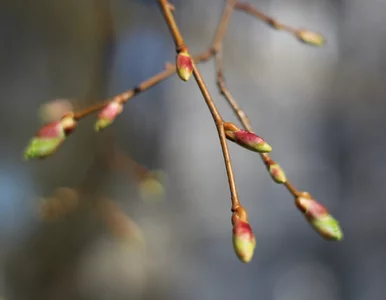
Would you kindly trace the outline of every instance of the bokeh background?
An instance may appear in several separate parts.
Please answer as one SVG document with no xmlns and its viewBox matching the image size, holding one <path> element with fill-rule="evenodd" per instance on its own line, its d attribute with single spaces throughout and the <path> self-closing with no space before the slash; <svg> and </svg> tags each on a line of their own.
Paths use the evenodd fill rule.
<svg viewBox="0 0 386 300">
<path fill-rule="evenodd" d="M 340 220 L 345 233 L 343 243 L 325 242 L 308 226 L 284 188 L 272 182 L 257 155 L 231 144 L 230 148 L 241 201 L 248 211 L 257 242 L 254 260 L 248 265 L 241 264 L 234 255 L 231 241 L 230 202 L 224 165 L 214 123 L 194 81 L 183 83 L 175 76 L 132 99 L 111 128 L 97 135 L 93 130 L 94 116 L 85 119 L 56 155 L 44 161 L 23 162 L 22 153 L 28 141 L 42 124 L 42 106 L 51 100 L 66 98 L 75 109 L 80 109 L 128 89 L 163 69 L 165 62 L 174 60 L 174 45 L 155 1 L 111 0 L 34 0 L 0 0 L 0 7 L 0 246 L 0 291 L 5 299 L 110 299 L 173 299 L 196 300 L 214 299 L 315 300 L 380 300 L 385 298 L 386 256 L 385 184 L 386 164 L 385 122 L 386 2 L 374 0 L 249 0 L 252 4 L 286 24 L 322 32 L 329 42 L 322 49 L 305 46 L 288 34 L 275 31 L 258 20 L 241 12 L 234 12 L 224 44 L 224 69 L 229 88 L 249 116 L 256 131 L 273 146 L 272 156 L 283 166 L 296 187 L 310 192 Z M 209 45 L 225 2 L 221 0 L 174 0 L 176 19 L 193 53 L 200 53 Z M 217 91 L 213 61 L 199 66 L 223 118 L 236 122 L 235 116 Z M 141 170 L 162 170 L 155 197 L 143 195 Z M 56 193 L 62 197 L 53 211 L 71 209 L 64 215 L 52 213 L 54 218 L 42 218 L 42 205 Z M 75 195 L 59 187 L 82 189 L 82 193 Z M 141 230 L 141 238 L 131 238 L 137 230 Z"/>
</svg>

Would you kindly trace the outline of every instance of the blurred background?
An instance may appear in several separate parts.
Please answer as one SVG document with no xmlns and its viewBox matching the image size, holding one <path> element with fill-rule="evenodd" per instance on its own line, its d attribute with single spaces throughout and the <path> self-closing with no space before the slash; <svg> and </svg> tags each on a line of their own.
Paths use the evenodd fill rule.
<svg viewBox="0 0 386 300">
<path fill-rule="evenodd" d="M 322 300 L 384 300 L 386 268 L 385 172 L 386 68 L 386 2 L 374 0 L 249 0 L 258 8 L 288 25 L 322 32 L 328 41 L 325 47 L 313 48 L 300 43 L 288 34 L 275 31 L 258 20 L 241 12 L 234 12 L 224 43 L 224 70 L 229 88 L 250 118 L 254 129 L 273 146 L 272 157 L 280 163 L 295 186 L 312 194 L 340 220 L 346 238 L 341 243 L 325 242 L 313 231 L 295 207 L 293 200 L 284 188 L 272 182 L 258 156 L 233 144 L 229 144 L 241 201 L 247 209 L 257 241 L 254 259 L 248 266 L 240 263 L 234 254 L 231 241 L 230 200 L 224 164 L 213 120 L 194 81 L 183 83 L 175 76 L 132 99 L 111 128 L 97 135 L 93 130 L 95 115 L 84 119 L 56 155 L 42 161 L 23 162 L 22 153 L 29 140 L 43 123 L 64 107 L 78 110 L 128 89 L 163 69 L 165 62 L 174 60 L 174 46 L 156 1 L 112 0 L 34 0 L 0 0 L 0 90 L 2 105 L 0 112 L 0 293 L 4 299 L 117 299 L 166 299 L 203 300 L 207 299 Z M 176 19 L 193 54 L 203 52 L 210 43 L 224 5 L 223 0 L 174 0 Z M 213 61 L 198 66 L 225 121 L 238 121 L 217 90 Z"/>
</svg>

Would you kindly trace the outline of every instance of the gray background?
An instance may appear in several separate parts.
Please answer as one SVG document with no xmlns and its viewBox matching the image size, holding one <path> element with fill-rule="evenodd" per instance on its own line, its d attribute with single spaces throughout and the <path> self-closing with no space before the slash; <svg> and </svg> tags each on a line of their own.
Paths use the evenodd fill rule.
<svg viewBox="0 0 386 300">
<path fill-rule="evenodd" d="M 0 165 L 0 290 L 5 299 L 188 299 L 340 300 L 383 300 L 385 291 L 385 200 L 385 89 L 386 2 L 377 0 L 250 0 L 260 9 L 287 24 L 322 32 L 329 41 L 324 48 L 314 48 L 303 45 L 287 34 L 273 30 L 258 20 L 238 11 L 234 13 L 224 44 L 224 69 L 229 88 L 248 114 L 256 131 L 273 146 L 272 157 L 281 164 L 296 187 L 309 191 L 340 220 L 345 233 L 342 243 L 328 243 L 316 235 L 294 207 L 293 200 L 284 188 L 273 183 L 256 155 L 232 144 L 230 148 L 241 201 L 248 211 L 257 242 L 254 260 L 245 266 L 235 258 L 231 244 L 230 203 L 225 170 L 215 127 L 194 80 L 184 83 L 174 77 L 131 100 L 112 128 L 98 135 L 92 131 L 94 117 L 86 118 L 57 154 L 43 162 L 22 162 L 22 152 L 29 139 L 39 127 L 38 110 L 41 104 L 56 98 L 78 99 L 72 103 L 79 108 L 126 90 L 162 69 L 166 61 L 174 61 L 174 46 L 156 1 L 26 0 L 0 0 L 0 6 Z M 140 201 L 134 180 L 108 169 L 99 150 L 117 144 L 120 149 L 150 169 L 163 169 L 167 175 L 165 202 L 147 206 Z M 205 50 L 210 42 L 223 8 L 222 0 L 175 0 L 175 17 L 193 54 Z M 114 199 L 142 228 L 148 246 L 146 251 L 133 247 L 128 248 L 108 234 L 90 211 L 100 195 Z M 49 196 L 58 186 L 76 186 L 81 184 L 88 186 L 87 206 L 59 222 L 45 223 L 38 218 L 39 197 Z M 233 113 L 217 92 L 213 62 L 198 66 L 224 119 L 236 122 Z"/>
</svg>

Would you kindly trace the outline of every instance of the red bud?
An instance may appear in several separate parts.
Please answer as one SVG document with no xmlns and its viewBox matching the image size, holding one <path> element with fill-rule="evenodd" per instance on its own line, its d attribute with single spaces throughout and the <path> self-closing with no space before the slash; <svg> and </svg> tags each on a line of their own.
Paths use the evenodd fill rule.
<svg viewBox="0 0 386 300">
<path fill-rule="evenodd" d="M 190 55 L 187 51 L 182 51 L 177 54 L 176 61 L 176 67 L 178 76 L 184 81 L 187 81 L 191 77 L 193 69 L 193 63 L 192 59 Z"/>
</svg>

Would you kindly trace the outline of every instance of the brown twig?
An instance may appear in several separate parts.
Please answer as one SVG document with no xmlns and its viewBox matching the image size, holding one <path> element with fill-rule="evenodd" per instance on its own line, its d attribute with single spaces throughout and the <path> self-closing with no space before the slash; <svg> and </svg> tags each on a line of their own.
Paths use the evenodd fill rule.
<svg viewBox="0 0 386 300">
<path fill-rule="evenodd" d="M 234 9 L 239 10 L 258 18 L 264 22 L 268 25 L 272 26 L 274 29 L 283 30 L 293 34 L 295 34 L 298 30 L 290 26 L 283 24 L 259 10 L 249 3 L 244 2 L 240 2 L 238 1 L 235 5 Z"/>
<path fill-rule="evenodd" d="M 225 7 L 224 7 L 222 15 L 213 39 L 212 42 L 212 47 L 214 54 L 218 52 L 220 49 L 223 40 L 227 30 L 231 15 L 234 10 L 237 0 L 227 0 Z"/>
<path fill-rule="evenodd" d="M 212 58 L 217 54 L 221 47 L 222 41 L 227 30 L 231 14 L 235 10 L 239 10 L 254 16 L 277 29 L 281 29 L 294 34 L 295 34 L 299 31 L 287 25 L 280 23 L 257 9 L 248 3 L 239 2 L 236 0 L 228 0 L 224 8 L 222 16 L 211 44 L 209 48 L 203 52 L 193 57 L 194 63 L 202 63 Z M 74 113 L 75 120 L 79 120 L 102 109 L 109 103 L 112 101 L 117 101 L 121 103 L 125 103 L 135 96 L 154 86 L 170 77 L 176 73 L 176 68 L 174 64 L 166 63 L 165 65 L 165 69 L 144 81 L 133 88 L 117 95 L 109 99 Z M 178 38 L 179 51 L 183 50 L 183 41 L 180 34 Z M 173 7 L 170 3 L 167 3 L 168 8 L 164 9 L 166 13 L 171 14 Z M 176 33 L 176 28 L 170 28 Z"/>
<path fill-rule="evenodd" d="M 236 115 L 240 122 L 246 130 L 253 133 L 254 132 L 249 119 L 246 114 L 241 108 L 230 92 L 226 85 L 225 80 L 223 73 L 222 56 L 222 50 L 220 46 L 220 49 L 216 56 L 216 62 L 217 84 L 220 92 L 224 97 L 227 101 Z M 287 180 L 283 183 L 288 190 L 294 197 L 298 196 L 300 192 Z M 266 165 L 271 165 L 277 163 L 271 159 L 270 155 L 266 153 L 259 153 L 261 158 Z"/>
<path fill-rule="evenodd" d="M 74 117 L 77 121 L 87 116 L 100 110 L 107 105 L 110 101 L 118 101 L 122 103 L 125 103 L 138 94 L 144 91 L 166 79 L 175 73 L 175 68 L 167 67 L 165 70 L 151 77 L 145 81 L 141 83 L 135 87 L 112 98 L 101 103 L 98 103 L 81 111 L 75 113 Z"/>
<path fill-rule="evenodd" d="M 112 98 L 96 104 L 78 112 L 75 112 L 74 116 L 75 120 L 79 120 L 87 116 L 100 110 L 112 101 L 117 101 L 121 103 L 125 103 L 135 96 L 141 93 L 158 84 L 175 74 L 176 70 L 176 66 L 169 63 L 165 63 L 165 70 L 160 72 L 144 81 L 133 88 L 115 96 Z M 212 47 L 204 52 L 194 57 L 193 60 L 197 63 L 205 62 L 214 55 Z"/>
<path fill-rule="evenodd" d="M 101 110 L 95 127 L 97 131 L 109 126 L 122 111 L 124 104 L 139 93 L 143 92 L 177 73 L 183 81 L 187 81 L 193 75 L 211 114 L 217 129 L 226 168 L 232 203 L 233 244 L 237 255 L 243 262 L 249 262 L 252 257 L 256 242 L 254 235 L 248 221 L 247 212 L 241 205 L 239 200 L 227 142 L 227 138 L 252 151 L 259 152 L 261 158 L 274 181 L 285 185 L 288 190 L 295 198 L 295 203 L 313 227 L 325 238 L 335 240 L 341 240 L 343 236 L 339 224 L 328 212 L 325 208 L 313 199 L 309 193 L 299 191 L 289 182 L 280 166 L 265 152 L 271 152 L 271 147 L 262 139 L 254 134 L 249 119 L 233 97 L 226 85 L 223 72 L 222 59 L 222 45 L 230 20 L 233 10 L 239 10 L 256 17 L 275 29 L 283 30 L 292 34 L 302 42 L 314 46 L 322 46 L 325 42 L 324 37 L 317 33 L 303 29 L 296 29 L 281 23 L 255 8 L 251 4 L 232 0 L 227 0 L 219 23 L 211 44 L 209 48 L 200 54 L 192 58 L 176 23 L 173 14 L 175 7 L 166 0 L 158 0 L 161 9 L 174 41 L 177 55 L 175 64 L 166 63 L 164 70 L 144 81 L 133 88 L 102 102 L 77 112 L 68 112 L 60 120 L 43 127 L 31 142 L 25 153 L 25 158 L 42 158 L 52 154 L 76 126 L 77 121 L 91 114 Z M 197 67 L 198 63 L 208 61 L 211 57 L 216 57 L 217 83 L 220 93 L 224 96 L 245 129 L 241 129 L 232 123 L 224 122 Z M 99 206 L 104 222 L 119 236 L 125 237 L 133 232 L 135 228 L 130 220 L 121 209 L 112 202 L 106 201 Z M 115 156 L 115 162 L 119 165 L 130 166 L 136 174 L 137 181 L 145 179 L 148 174 L 148 170 L 130 158 L 117 152 Z M 53 205 L 44 206 L 44 212 L 51 213 L 50 207 L 57 208 L 64 208 L 67 212 L 77 206 L 77 201 L 72 205 L 64 206 L 55 198 Z M 84 187 L 74 190 L 77 194 L 83 191 Z"/>
<path fill-rule="evenodd" d="M 219 136 L 226 166 L 232 201 L 232 208 L 235 209 L 240 206 L 239 202 L 230 158 L 223 126 L 224 121 L 219 113 L 197 68 L 196 63 L 204 62 L 215 56 L 217 67 L 217 83 L 221 93 L 227 100 L 242 124 L 247 131 L 253 132 L 248 118 L 231 94 L 226 86 L 222 70 L 222 43 L 227 30 L 231 15 L 234 10 L 239 10 L 254 16 L 276 29 L 284 30 L 300 38 L 299 33 L 305 32 L 281 23 L 257 9 L 248 3 L 235 0 L 227 0 L 219 23 L 211 44 L 209 48 L 200 54 L 193 57 L 193 74 L 215 122 Z M 74 112 L 74 119 L 77 121 L 104 108 L 110 101 L 115 101 L 123 104 L 127 102 L 136 95 L 143 92 L 161 82 L 176 73 L 176 64 L 166 63 L 164 70 L 144 81 L 133 88 L 100 103 L 98 103 L 78 112 Z M 166 0 L 159 0 L 160 6 L 173 37 L 176 47 L 177 53 L 184 51 L 188 52 L 187 48 L 173 16 L 174 6 Z M 295 198 L 299 193 L 290 182 L 286 181 L 284 184 Z M 266 165 L 275 163 L 267 153 L 260 153 L 261 157 Z M 311 31 L 311 39 L 315 37 Z M 310 38 L 309 34 L 306 38 Z"/>
<path fill-rule="evenodd" d="M 286 30 L 291 33 L 295 33 L 298 31 L 289 26 L 282 24 L 258 10 L 248 3 L 237 2 L 237 0 L 228 0 L 225 6 L 215 34 L 211 44 L 209 48 L 200 54 L 193 57 L 194 63 L 199 63 L 207 61 L 217 54 L 221 49 L 223 39 L 227 30 L 231 14 L 235 10 L 243 11 L 256 17 L 278 29 Z M 174 64 L 166 63 L 164 70 L 144 81 L 133 88 L 115 96 L 112 98 L 96 104 L 85 109 L 74 113 L 75 120 L 79 120 L 87 116 L 100 110 L 112 101 L 117 101 L 121 103 L 125 103 L 138 94 L 143 92 L 170 77 L 176 73 L 176 68 Z M 186 47 L 182 37 L 175 23 L 171 21 L 173 18 L 172 12 L 174 7 L 167 1 L 160 1 L 162 10 L 166 18 L 167 23 L 175 40 L 177 52 L 184 50 Z M 243 125 L 247 124 L 247 129 L 252 132 L 248 119 L 243 111 L 239 107 L 236 102 L 232 97 L 228 90 L 225 89 L 224 92 L 226 97 L 239 116 L 243 116 Z M 233 175 L 231 173 L 229 179 L 233 197 L 238 200 L 237 191 L 234 185 Z M 214 109 L 209 107 L 214 118 L 220 135 L 222 135 L 217 123 L 222 123 L 217 120 L 220 115 L 215 113 L 217 110 L 214 105 Z M 266 161 L 270 157 L 266 154 L 262 154 L 262 158 Z M 229 156 L 226 150 L 224 155 Z M 227 169 L 230 167 L 226 163 Z M 291 185 L 286 186 L 290 189 Z M 198 81 L 201 77 L 198 72 L 199 76 Z M 218 59 L 222 56 L 217 56 Z M 291 191 L 297 191 L 293 189 Z"/>
<path fill-rule="evenodd" d="M 239 120 L 243 125 L 245 129 L 249 131 L 249 132 L 253 132 L 250 122 L 247 116 L 243 110 L 240 107 L 226 86 L 222 68 L 222 50 L 220 47 L 220 49 L 216 56 L 216 64 L 217 84 L 219 88 L 220 92 L 224 96 L 231 106 Z"/>
<path fill-rule="evenodd" d="M 224 122 L 216 106 L 215 105 L 206 85 L 195 63 L 193 63 L 193 74 L 199 88 L 211 113 L 217 129 L 223 154 L 225 164 L 228 178 L 232 204 L 232 211 L 235 212 L 240 208 L 240 204 L 232 167 L 231 160 L 224 130 Z M 188 48 L 185 44 L 182 36 L 175 21 L 174 17 L 171 11 L 167 0 L 158 0 L 165 19 L 174 40 L 177 53 L 184 51 L 189 53 Z M 222 38 L 224 32 L 223 28 L 226 28 L 227 20 L 230 17 L 227 9 L 224 13 L 226 17 L 225 21 L 219 23 L 223 25 L 221 28 L 220 34 L 216 35 L 214 42 L 219 43 L 219 38 Z"/>
<path fill-rule="evenodd" d="M 193 57 L 193 73 L 210 111 L 216 124 L 224 156 L 232 198 L 233 206 L 234 209 L 240 205 L 238 199 L 230 158 L 223 127 L 223 121 L 219 113 L 195 64 L 207 61 L 215 56 L 217 64 L 217 83 L 221 92 L 229 103 L 246 130 L 253 132 L 248 118 L 226 87 L 222 69 L 222 43 L 227 30 L 231 15 L 234 10 L 238 10 L 256 17 L 276 29 L 284 30 L 297 36 L 301 30 L 281 23 L 257 9 L 248 3 L 235 0 L 227 0 L 222 15 L 210 46 L 207 50 Z M 132 98 L 172 76 L 176 73 L 176 68 L 175 64 L 165 63 L 165 69 L 144 81 L 133 88 L 104 101 L 86 108 L 80 111 L 74 112 L 74 119 L 78 121 L 83 118 L 102 109 L 113 100 L 123 104 L 127 102 Z M 174 9 L 173 5 L 166 0 L 159 0 L 160 6 L 175 42 L 177 52 L 186 51 L 187 49 L 182 36 L 177 26 L 172 13 Z M 292 195 L 297 196 L 298 192 L 288 180 L 285 185 Z M 266 164 L 274 162 L 267 153 L 261 153 L 261 158 Z"/>
</svg>

